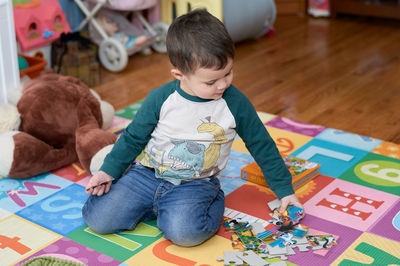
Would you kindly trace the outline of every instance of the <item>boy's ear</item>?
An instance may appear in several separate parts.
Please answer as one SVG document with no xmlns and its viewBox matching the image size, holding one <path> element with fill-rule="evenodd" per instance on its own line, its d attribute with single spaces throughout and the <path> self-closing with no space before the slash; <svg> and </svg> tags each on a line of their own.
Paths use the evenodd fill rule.
<svg viewBox="0 0 400 266">
<path fill-rule="evenodd" d="M 174 68 L 172 69 L 171 70 L 171 74 L 175 79 L 182 80 L 184 75 L 183 74 L 179 69 Z"/>
</svg>

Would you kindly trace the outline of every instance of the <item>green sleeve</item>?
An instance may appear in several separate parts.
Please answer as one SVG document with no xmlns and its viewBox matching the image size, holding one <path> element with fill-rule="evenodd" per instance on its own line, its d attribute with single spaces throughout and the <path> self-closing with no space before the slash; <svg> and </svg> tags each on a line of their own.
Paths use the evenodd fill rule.
<svg viewBox="0 0 400 266">
<path fill-rule="evenodd" d="M 103 164 L 100 169 L 116 179 L 118 179 L 133 162 L 146 146 L 151 137 L 151 134 L 158 123 L 161 106 L 165 100 L 173 90 L 175 85 L 171 82 L 155 90 L 151 91 L 144 101 L 133 120 L 127 127 L 124 133 L 118 139 L 110 153 L 106 156 Z"/>
<path fill-rule="evenodd" d="M 246 96 L 233 86 L 231 86 L 225 94 L 225 99 L 235 119 L 237 133 L 241 137 L 250 153 L 260 167 L 264 175 L 266 182 L 279 199 L 295 193 L 292 186 L 292 177 L 284 162 L 274 141 L 269 134 L 261 120 L 260 120 L 254 107 Z"/>
</svg>

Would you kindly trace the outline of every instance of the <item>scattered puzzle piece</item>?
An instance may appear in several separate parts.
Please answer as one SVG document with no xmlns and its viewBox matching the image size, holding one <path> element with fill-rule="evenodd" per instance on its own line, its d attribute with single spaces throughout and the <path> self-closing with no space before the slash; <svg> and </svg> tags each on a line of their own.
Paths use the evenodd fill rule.
<svg viewBox="0 0 400 266">
<path fill-rule="evenodd" d="M 224 265 L 231 265 L 231 263 L 233 263 L 238 266 L 243 265 L 243 261 L 236 255 L 241 254 L 243 253 L 240 251 L 224 251 L 224 255 L 223 262 L 224 260 Z"/>
<path fill-rule="evenodd" d="M 245 251 L 240 254 L 236 255 L 241 259 L 248 264 L 252 266 L 262 266 L 269 265 L 269 263 L 257 255 L 254 251 L 250 250 L 251 251 Z"/>
<path fill-rule="evenodd" d="M 268 205 L 271 211 L 274 211 L 275 209 L 280 208 L 281 205 L 281 201 L 278 199 L 276 199 L 270 202 L 268 202 Z"/>
<path fill-rule="evenodd" d="M 280 262 L 275 262 L 268 264 L 271 266 L 285 266 L 288 264 L 284 261 L 278 261 Z"/>
<path fill-rule="evenodd" d="M 307 252 L 310 250 L 308 249 L 309 245 L 296 245 L 296 246 L 300 252 Z"/>
<path fill-rule="evenodd" d="M 337 245 L 335 238 L 331 235 L 311 235 L 306 237 L 311 246 L 321 246 L 326 249 L 330 248 L 333 245 Z"/>
</svg>

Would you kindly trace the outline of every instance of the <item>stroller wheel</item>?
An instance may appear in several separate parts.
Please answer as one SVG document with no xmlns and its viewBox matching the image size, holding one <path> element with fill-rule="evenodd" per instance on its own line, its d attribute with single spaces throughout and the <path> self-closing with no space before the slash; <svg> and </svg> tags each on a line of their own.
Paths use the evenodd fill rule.
<svg viewBox="0 0 400 266">
<path fill-rule="evenodd" d="M 153 30 L 156 32 L 156 35 L 152 44 L 152 48 L 157 52 L 161 53 L 165 53 L 167 52 L 166 45 L 166 37 L 169 26 L 167 23 L 163 22 L 159 21 L 161 22 L 157 22 L 152 25 Z"/>
<path fill-rule="evenodd" d="M 102 64 L 106 69 L 113 72 L 117 72 L 123 70 L 126 66 L 128 62 L 128 55 L 126 50 L 123 44 L 117 40 L 113 38 L 109 38 L 101 42 L 99 49 L 99 57 Z"/>
</svg>

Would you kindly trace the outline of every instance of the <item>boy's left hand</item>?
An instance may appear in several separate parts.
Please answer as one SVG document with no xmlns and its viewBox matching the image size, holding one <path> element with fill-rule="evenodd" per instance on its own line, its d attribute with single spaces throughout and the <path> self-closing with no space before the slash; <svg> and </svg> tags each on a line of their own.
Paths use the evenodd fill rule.
<svg viewBox="0 0 400 266">
<path fill-rule="evenodd" d="M 292 194 L 285 197 L 284 197 L 280 200 L 281 202 L 281 206 L 279 212 L 282 213 L 286 210 L 289 205 L 294 205 L 300 208 L 304 209 L 304 208 L 300 202 L 295 194 Z"/>
</svg>

